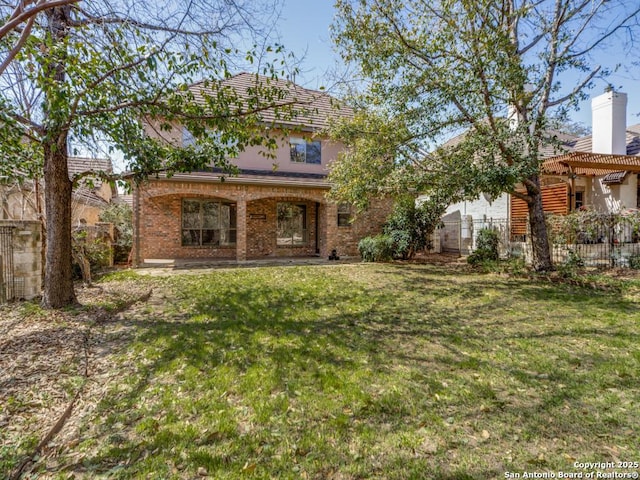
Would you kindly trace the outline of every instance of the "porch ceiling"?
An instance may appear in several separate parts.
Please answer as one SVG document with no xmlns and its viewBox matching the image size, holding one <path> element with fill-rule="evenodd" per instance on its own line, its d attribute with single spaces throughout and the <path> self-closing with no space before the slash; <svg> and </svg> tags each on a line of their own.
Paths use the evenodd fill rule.
<svg viewBox="0 0 640 480">
<path fill-rule="evenodd" d="M 572 172 L 581 176 L 600 176 L 619 171 L 625 171 L 635 173 L 640 173 L 640 156 L 601 154 L 586 152 L 572 152 L 563 155 L 551 158 L 543 162 L 542 168 L 542 172 L 546 174 L 561 175 L 567 175 Z"/>
</svg>

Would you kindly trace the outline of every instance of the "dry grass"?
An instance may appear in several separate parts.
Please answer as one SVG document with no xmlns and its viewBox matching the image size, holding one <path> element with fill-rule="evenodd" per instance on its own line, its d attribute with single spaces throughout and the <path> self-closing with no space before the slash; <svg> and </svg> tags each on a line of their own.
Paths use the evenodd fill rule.
<svg viewBox="0 0 640 480">
<path fill-rule="evenodd" d="M 112 279 L 102 285 L 103 296 L 86 302 L 97 306 L 64 314 L 65 328 L 86 330 L 89 337 L 89 378 L 76 383 L 85 385 L 78 412 L 30 470 L 45 478 L 195 478 L 389 478 L 476 479 L 505 478 L 505 472 L 577 472 L 573 462 L 638 461 L 640 452 L 635 432 L 639 431 L 640 315 L 637 280 L 604 279 L 605 289 L 593 288 L 593 277 L 586 286 L 472 272 L 458 265 L 347 265 L 220 270 L 210 274 Z M 2 409 L 6 424 L 33 439 L 20 445 L 9 429 L 0 434 L 2 465 L 8 472 L 42 433 L 37 427 L 43 420 L 28 422 L 39 409 L 28 403 L 20 409 Z M 36 337 L 56 323 L 36 309 L 16 311 L 37 324 Z M 16 360 L 26 398 L 34 393 L 33 372 L 23 360 Z M 127 304 L 120 295 L 125 291 L 134 299 L 133 286 L 139 294 L 154 288 L 151 298 L 112 316 Z M 72 379 L 82 367 L 81 358 L 59 356 Z M 70 341 L 72 353 L 79 345 Z"/>
</svg>

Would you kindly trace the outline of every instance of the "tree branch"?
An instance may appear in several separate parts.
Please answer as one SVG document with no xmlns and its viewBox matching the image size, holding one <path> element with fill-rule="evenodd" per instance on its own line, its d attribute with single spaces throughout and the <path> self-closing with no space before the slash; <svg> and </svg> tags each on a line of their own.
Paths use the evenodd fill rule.
<svg viewBox="0 0 640 480">
<path fill-rule="evenodd" d="M 0 39 L 7 35 L 8 33 L 17 28 L 20 24 L 24 23 L 28 20 L 33 18 L 42 11 L 58 7 L 70 5 L 78 2 L 81 0 L 51 0 L 49 1 L 41 0 L 32 8 L 24 10 L 24 5 L 35 2 L 31 0 L 22 3 L 14 12 L 7 22 L 0 28 Z"/>
<path fill-rule="evenodd" d="M 514 190 L 510 192 L 511 195 L 519 199 L 524 201 L 528 204 L 532 203 L 532 199 L 530 196 L 520 192 Z"/>
<path fill-rule="evenodd" d="M 594 78 L 601 69 L 601 66 L 598 66 L 576 87 L 568 94 L 555 100 L 551 100 L 547 102 L 547 107 L 551 108 L 564 103 L 577 94 Z"/>
<path fill-rule="evenodd" d="M 35 18 L 36 17 L 32 17 L 27 20 L 27 24 L 23 30 L 19 39 L 14 46 L 8 53 L 7 56 L 0 66 L 0 76 L 5 71 L 14 59 L 26 42 L 31 32 Z"/>
</svg>

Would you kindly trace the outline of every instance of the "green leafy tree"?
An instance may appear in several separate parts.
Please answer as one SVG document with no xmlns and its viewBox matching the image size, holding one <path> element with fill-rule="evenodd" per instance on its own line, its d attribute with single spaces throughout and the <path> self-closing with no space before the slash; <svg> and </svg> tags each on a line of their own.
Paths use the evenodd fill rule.
<svg viewBox="0 0 640 480">
<path fill-rule="evenodd" d="M 190 171 L 210 165 L 233 169 L 227 159 L 249 145 L 275 146 L 275 140 L 264 136 L 264 125 L 259 124 L 260 112 L 274 105 L 281 116 L 277 120 L 292 114 L 292 107 L 280 89 L 270 82 L 256 82 L 249 99 L 240 99 L 236 93 L 220 84 L 239 64 L 248 65 L 270 79 L 284 74 L 285 61 L 281 47 L 262 47 L 278 10 L 276 1 L 226 0 L 175 2 L 99 0 L 72 2 L 54 2 L 30 16 L 28 28 L 7 29 L 0 41 L 0 52 L 12 59 L 10 67 L 0 74 L 0 173 L 6 178 L 43 176 L 45 186 L 46 234 L 46 260 L 43 305 L 58 308 L 76 302 L 73 286 L 71 239 L 71 191 L 83 176 L 70 179 L 66 168 L 71 145 L 94 147 L 106 144 L 122 153 L 134 181 L 142 181 L 152 173 Z M 160 138 L 178 124 L 187 127 L 196 142 L 185 149 Z M 0 17 L 11 20 L 15 8 L 11 3 L 0 2 Z M 207 92 L 197 99 L 188 87 L 201 79 Z M 90 172 L 106 181 L 115 180 L 106 172 Z M 234 45 L 245 45 L 250 51 L 241 55 Z"/>
<path fill-rule="evenodd" d="M 638 1 L 562 0 L 337 0 L 333 37 L 345 61 L 359 69 L 364 87 L 355 100 L 360 109 L 351 123 L 334 125 L 334 136 L 345 139 L 351 148 L 332 173 L 337 196 L 356 199 L 355 204 L 366 204 L 365 194 L 415 188 L 427 193 L 430 198 L 441 198 L 453 202 L 463 198 L 471 199 L 484 192 L 495 196 L 506 191 L 524 200 L 528 205 L 534 268 L 542 271 L 552 269 L 540 189 L 541 146 L 558 144 L 549 133 L 549 119 L 564 118 L 596 78 L 608 73 L 592 61 L 592 55 L 626 33 L 632 41 L 640 13 Z M 453 135 L 460 135 L 445 148 L 435 148 Z M 525 193 L 514 191 L 518 184 L 525 185 Z"/>
</svg>

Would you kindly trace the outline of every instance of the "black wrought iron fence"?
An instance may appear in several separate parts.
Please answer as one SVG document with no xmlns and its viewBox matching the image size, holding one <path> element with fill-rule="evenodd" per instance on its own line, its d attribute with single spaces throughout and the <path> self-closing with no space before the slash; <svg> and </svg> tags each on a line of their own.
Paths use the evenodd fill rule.
<svg viewBox="0 0 640 480">
<path fill-rule="evenodd" d="M 608 268 L 616 267 L 633 268 L 640 268 L 640 213 L 620 214 L 605 214 L 594 212 L 578 212 L 565 216 L 548 216 L 547 222 L 552 258 L 555 265 L 570 263 L 586 266 Z M 438 238 L 441 251 L 467 255 L 473 252 L 477 246 L 478 232 L 485 227 L 497 230 L 500 241 L 500 254 L 502 258 L 511 257 L 521 257 L 527 262 L 531 260 L 531 251 L 528 218 L 473 220 L 470 216 L 459 220 L 443 222 L 435 233 Z"/>
<path fill-rule="evenodd" d="M 552 247 L 553 261 L 557 264 L 567 263 L 571 262 L 587 266 L 602 267 L 623 267 L 640 268 L 640 217 L 639 213 L 623 214 L 606 214 L 594 212 L 579 212 L 566 216 L 552 216 L 548 218 L 549 236 Z"/>
</svg>

